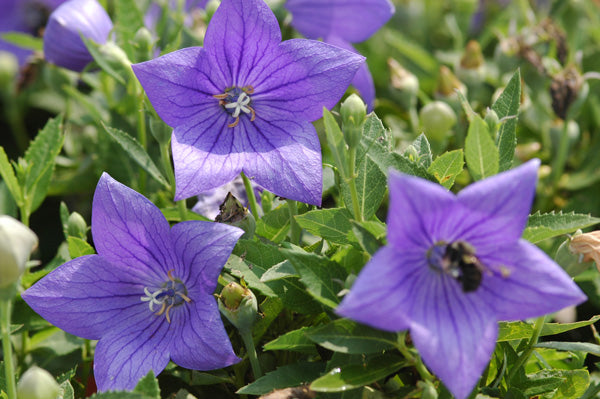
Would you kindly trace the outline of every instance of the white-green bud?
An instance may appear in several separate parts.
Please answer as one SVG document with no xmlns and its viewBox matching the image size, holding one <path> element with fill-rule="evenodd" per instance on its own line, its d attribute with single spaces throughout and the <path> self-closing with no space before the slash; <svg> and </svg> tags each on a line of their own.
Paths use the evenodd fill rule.
<svg viewBox="0 0 600 399">
<path fill-rule="evenodd" d="M 77 237 L 85 240 L 87 236 L 87 225 L 85 220 L 78 212 L 74 212 L 69 215 L 67 231 L 69 236 Z"/>
<path fill-rule="evenodd" d="M 134 40 L 136 51 L 137 61 L 145 61 L 152 58 L 152 49 L 155 41 L 151 32 L 147 28 L 143 26 L 138 30 L 134 36 Z"/>
<path fill-rule="evenodd" d="M 106 63 L 123 77 L 128 77 L 132 73 L 131 68 L 131 62 L 128 57 L 124 50 L 119 47 L 115 42 L 109 41 L 99 46 L 99 51 L 103 58 Z"/>
<path fill-rule="evenodd" d="M 495 137 L 499 127 L 500 121 L 498 116 L 496 112 L 490 108 L 487 108 L 486 114 L 484 120 L 485 121 L 492 136 Z"/>
<path fill-rule="evenodd" d="M 49 372 L 36 366 L 33 366 L 26 371 L 22 376 L 17 387 L 17 399 L 56 399 L 60 392 L 60 386 Z"/>
<path fill-rule="evenodd" d="M 15 56 L 11 53 L 3 51 L 0 51 L 0 90 L 3 90 L 8 87 L 15 82 L 19 69 L 18 61 Z"/>
<path fill-rule="evenodd" d="M 237 329 L 247 331 L 251 329 L 257 318 L 258 310 L 257 299 L 250 289 L 243 287 L 233 281 L 223 288 L 219 296 L 218 305 L 221 312 Z"/>
<path fill-rule="evenodd" d="M 456 123 L 457 119 L 455 112 L 449 105 L 441 101 L 433 101 L 424 106 L 420 111 L 419 116 L 421 125 L 427 137 L 433 141 L 442 141 L 445 139 L 448 132 Z"/>
<path fill-rule="evenodd" d="M 32 251 L 38 244 L 38 239 L 35 233 L 21 222 L 7 215 L 2 215 L 0 218 L 0 288 L 4 288 L 14 283 L 18 280 L 25 270 L 27 262 Z"/>
<path fill-rule="evenodd" d="M 340 111 L 342 118 L 342 128 L 345 140 L 349 147 L 354 148 L 359 144 L 362 134 L 362 128 L 366 115 L 366 106 L 362 99 L 356 94 L 352 94 L 341 104 Z"/>
</svg>

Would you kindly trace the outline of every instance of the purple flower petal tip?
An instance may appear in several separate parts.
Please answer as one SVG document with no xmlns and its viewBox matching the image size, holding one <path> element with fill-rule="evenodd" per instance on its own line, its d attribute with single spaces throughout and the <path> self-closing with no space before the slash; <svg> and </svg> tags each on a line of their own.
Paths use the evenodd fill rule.
<svg viewBox="0 0 600 399">
<path fill-rule="evenodd" d="M 83 36 L 100 44 L 105 44 L 113 27 L 112 21 L 102 6 L 95 0 L 69 0 L 60 6 L 50 15 L 44 35 L 44 55 L 46 60 L 59 66 L 78 72 L 83 70 L 87 64 L 91 62 L 93 58 L 81 38 Z"/>
<path fill-rule="evenodd" d="M 176 199 L 183 199 L 214 189 L 230 181 L 242 172 L 266 189 L 280 196 L 317 205 L 321 204 L 322 184 L 321 150 L 317 134 L 310 122 L 321 117 L 323 107 L 331 108 L 338 102 L 364 61 L 364 56 L 321 42 L 299 39 L 281 42 L 281 33 L 275 16 L 263 0 L 223 0 L 208 26 L 203 48 L 187 48 L 132 67 L 160 117 L 174 129 L 172 145 L 176 179 Z"/>
<path fill-rule="evenodd" d="M 433 183 L 392 171 L 389 178 L 390 202 L 388 217 L 388 244 L 377 252 L 359 275 L 350 292 L 335 311 L 339 314 L 380 329 L 392 331 L 409 329 L 414 343 L 425 363 L 444 383 L 456 398 L 463 399 L 471 393 L 487 364 L 494 349 L 498 332 L 497 321 L 522 319 L 541 316 L 584 301 L 586 297 L 563 269 L 538 248 L 520 238 L 526 223 L 535 190 L 539 160 L 533 160 L 519 167 L 472 184 L 456 195 Z"/>
<path fill-rule="evenodd" d="M 94 195 L 92 214 L 92 233 L 98 254 L 76 258 L 60 266 L 23 293 L 22 297 L 33 309 L 52 324 L 70 333 L 99 341 L 95 352 L 94 373 L 99 390 L 128 390 L 134 388 L 138 380 L 152 370 L 158 375 L 171 359 L 185 368 L 204 370 L 226 367 L 240 360 L 234 353 L 221 319 L 213 293 L 222 268 L 243 231 L 234 227 L 216 223 L 192 221 L 180 223 L 171 228 L 159 209 L 143 196 L 116 181 L 105 173 L 101 177 Z"/>
</svg>

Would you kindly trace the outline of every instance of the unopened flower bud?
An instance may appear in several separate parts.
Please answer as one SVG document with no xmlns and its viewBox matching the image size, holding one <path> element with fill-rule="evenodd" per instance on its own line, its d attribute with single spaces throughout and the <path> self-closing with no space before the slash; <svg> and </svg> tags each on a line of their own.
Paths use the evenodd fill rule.
<svg viewBox="0 0 600 399">
<path fill-rule="evenodd" d="M 342 129 L 344 132 L 344 137 L 346 142 L 350 148 L 355 148 L 359 144 L 362 134 L 362 128 L 366 115 L 366 105 L 358 95 L 352 93 L 341 105 L 340 111 L 342 118 Z"/>
<path fill-rule="evenodd" d="M 134 44 L 135 42 L 137 61 L 139 62 L 148 60 L 152 58 L 152 49 L 155 41 L 153 37 L 151 32 L 144 26 L 138 30 L 134 36 Z"/>
<path fill-rule="evenodd" d="M 408 145 L 404 151 L 404 156 L 414 162 L 418 162 L 419 156 L 419 154 L 416 148 L 411 144 L 412 145 Z"/>
<path fill-rule="evenodd" d="M 424 106 L 420 111 L 419 115 L 421 125 L 426 135 L 430 140 L 437 141 L 443 141 L 446 137 L 447 133 L 455 124 L 457 119 L 454 111 L 447 103 L 440 101 L 433 101 Z"/>
<path fill-rule="evenodd" d="M 596 263 L 596 267 L 600 270 L 600 230 L 587 233 L 577 234 L 571 238 L 569 245 L 569 250 L 580 257 L 580 262 L 589 262 L 593 261 Z"/>
<path fill-rule="evenodd" d="M 112 68 L 116 71 L 123 76 L 127 76 L 130 72 L 131 68 L 131 62 L 124 51 L 115 43 L 115 42 L 109 41 L 99 47 L 99 51 L 104 61 Z"/>
<path fill-rule="evenodd" d="M 486 114 L 484 120 L 485 121 L 492 136 L 495 137 L 499 127 L 500 121 L 498 116 L 496 112 L 490 108 L 487 108 Z"/>
<path fill-rule="evenodd" d="M 36 366 L 33 366 L 26 371 L 22 376 L 17 387 L 17 399 L 56 399 L 60 392 L 60 386 L 49 372 Z"/>
<path fill-rule="evenodd" d="M 3 51 L 0 51 L 0 90 L 4 90 L 4 89 L 9 87 L 16 79 L 19 69 L 18 61 L 16 57 L 11 53 Z"/>
<path fill-rule="evenodd" d="M 241 238 L 246 239 L 252 239 L 256 228 L 256 222 L 253 216 L 231 192 L 229 192 L 223 202 L 219 207 L 220 212 L 215 219 L 215 222 L 223 223 L 238 227 L 244 230 L 245 232 Z"/>
<path fill-rule="evenodd" d="M 439 95 L 443 97 L 452 97 L 456 95 L 456 90 L 461 91 L 464 95 L 466 92 L 466 87 L 454 74 L 448 67 L 442 65 L 439 71 L 439 75 L 437 83 L 436 92 Z"/>
<path fill-rule="evenodd" d="M 486 74 L 486 69 L 482 52 L 479 43 L 471 39 L 467 44 L 459 63 L 455 66 L 455 71 L 458 78 L 469 86 L 475 86 L 479 85 L 484 81 Z"/>
<path fill-rule="evenodd" d="M 257 299 L 250 289 L 244 287 L 234 282 L 225 286 L 219 296 L 218 305 L 221 312 L 237 329 L 248 331 L 251 329 L 257 318 L 258 310 Z"/>
<path fill-rule="evenodd" d="M 391 86 L 398 90 L 397 97 L 399 104 L 405 109 L 409 109 L 415 106 L 419 89 L 419 82 L 416 76 L 404 68 L 393 58 L 389 58 L 387 62 L 391 77 Z"/>
<path fill-rule="evenodd" d="M 30 255 L 33 250 L 38 244 L 38 239 L 35 233 L 26 226 L 17 220 L 7 215 L 2 215 L 0 218 L 0 288 L 4 288 L 16 282 L 23 273 Z"/>
<path fill-rule="evenodd" d="M 85 220 L 78 212 L 74 212 L 69 215 L 67 231 L 69 236 L 77 237 L 85 240 L 87 236 L 87 225 Z"/>
</svg>

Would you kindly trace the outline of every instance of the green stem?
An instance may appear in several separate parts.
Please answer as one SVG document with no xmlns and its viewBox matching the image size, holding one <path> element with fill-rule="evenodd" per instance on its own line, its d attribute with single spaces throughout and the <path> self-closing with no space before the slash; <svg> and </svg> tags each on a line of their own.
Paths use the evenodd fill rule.
<svg viewBox="0 0 600 399">
<path fill-rule="evenodd" d="M 554 191 L 563 172 L 565 167 L 568 155 L 569 149 L 569 145 L 568 128 L 569 120 L 567 119 L 563 121 L 563 127 L 561 133 L 559 144 L 557 149 L 557 154 L 552 165 L 550 180 L 552 189 Z"/>
<path fill-rule="evenodd" d="M 290 215 L 291 240 L 291 243 L 298 245 L 300 244 L 301 233 L 301 229 L 294 217 L 294 216 L 298 214 L 297 209 L 297 202 L 293 200 L 286 200 L 288 207 Z"/>
<path fill-rule="evenodd" d="M 534 351 L 534 347 L 537 343 L 543 328 L 545 322 L 546 316 L 543 316 L 536 319 L 533 332 L 526 349 L 523 352 L 519 357 L 512 368 L 509 374 L 507 381 L 510 383 L 513 379 L 520 368 L 525 365 L 525 364 L 533 352 Z"/>
<path fill-rule="evenodd" d="M 165 173 L 167 174 L 167 178 L 171 187 L 171 191 L 173 196 L 175 195 L 175 187 L 176 189 L 175 177 L 173 167 L 171 163 L 170 153 L 169 149 L 171 144 L 168 142 L 163 144 L 161 142 L 160 148 L 161 159 Z M 179 212 L 181 221 L 187 220 L 187 206 L 185 200 L 181 200 L 176 202 Z"/>
<path fill-rule="evenodd" d="M 349 165 L 349 169 L 350 175 L 347 182 L 349 185 L 351 195 L 352 205 L 354 217 L 357 221 L 362 222 L 363 218 L 360 210 L 356 185 L 355 179 L 356 179 L 355 169 L 356 157 L 356 148 L 350 148 L 349 153 L 348 161 Z"/>
<path fill-rule="evenodd" d="M 21 221 L 25 226 L 29 226 L 30 213 L 29 212 L 27 208 L 27 205 L 23 205 L 23 206 L 19 208 L 20 212 L 20 217 Z"/>
<path fill-rule="evenodd" d="M 261 377 L 262 373 L 258 359 L 252 335 L 251 329 L 243 329 L 245 330 L 240 329 L 239 331 L 245 346 L 254 376 L 255 380 Z"/>
<path fill-rule="evenodd" d="M 25 124 L 21 116 L 18 103 L 15 98 L 7 93 L 4 94 L 3 100 L 6 118 L 9 124 L 10 129 L 18 149 L 22 154 L 27 150 L 29 143 L 29 138 Z"/>
<path fill-rule="evenodd" d="M 6 384 L 8 399 L 16 399 L 16 389 L 15 374 L 13 362 L 13 356 L 10 330 L 11 324 L 11 307 L 12 303 L 10 299 L 2 299 L 1 301 L 0 310 L 2 338 L 3 357 L 5 373 Z"/>
<path fill-rule="evenodd" d="M 396 347 L 400 352 L 416 369 L 419 374 L 423 380 L 428 381 L 433 381 L 434 379 L 425 366 L 422 361 L 420 357 L 413 355 L 406 345 L 405 341 L 407 332 L 405 331 L 398 334 L 397 343 Z"/>
<path fill-rule="evenodd" d="M 242 177 L 248 200 L 252 214 L 257 221 L 259 218 L 258 206 L 254 190 L 250 181 L 245 174 L 241 171 L 241 177 Z"/>
<path fill-rule="evenodd" d="M 138 140 L 143 149 L 147 151 L 147 133 L 145 117 L 144 98 L 144 94 L 142 90 L 138 95 L 138 103 L 137 122 Z M 146 171 L 142 168 L 140 168 L 139 177 L 140 192 L 145 192 L 146 182 L 147 178 Z"/>
</svg>

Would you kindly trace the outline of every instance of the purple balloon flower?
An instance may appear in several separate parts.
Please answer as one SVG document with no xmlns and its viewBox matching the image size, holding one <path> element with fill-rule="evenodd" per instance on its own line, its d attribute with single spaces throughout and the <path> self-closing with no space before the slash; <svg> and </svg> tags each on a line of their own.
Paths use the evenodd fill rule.
<svg viewBox="0 0 600 399">
<path fill-rule="evenodd" d="M 81 35 L 100 44 L 105 44 L 113 27 L 112 21 L 102 6 L 95 0 L 70 0 L 60 6 L 50 15 L 44 36 L 44 55 L 46 60 L 59 66 L 78 72 L 82 71 L 93 59 L 82 39 Z"/>
<path fill-rule="evenodd" d="M 43 32 L 51 12 L 66 0 L 0 0 L 0 33 L 11 32 L 17 32 L 26 33 L 35 36 L 41 36 Z M 16 55 L 20 65 L 24 64 L 27 57 L 31 54 L 30 50 L 13 45 L 5 41 L 0 38 L 0 51 L 7 51 Z"/>
<path fill-rule="evenodd" d="M 226 184 L 242 172 L 266 189 L 280 196 L 317 205 L 321 204 L 322 184 L 322 171 L 320 145 L 315 129 L 310 122 L 320 118 L 323 107 L 332 108 L 342 96 L 364 58 L 348 51 L 317 41 L 298 39 L 282 42 L 278 22 L 269 7 L 261 0 L 223 0 L 211 20 L 205 36 L 204 47 L 186 48 L 144 63 L 133 65 L 133 69 L 160 117 L 174 129 L 172 147 L 176 179 L 176 199 L 186 198 Z"/>
<path fill-rule="evenodd" d="M 98 255 L 83 256 L 70 261 L 59 267 L 23 293 L 22 297 L 33 309 L 52 324 L 70 333 L 89 339 L 98 339 L 94 361 L 94 372 L 98 388 L 102 391 L 116 389 L 132 389 L 138 380 L 152 370 L 157 374 L 165 368 L 170 359 L 182 367 L 203 370 L 222 368 L 240 360 L 234 353 L 221 319 L 216 300 L 213 295 L 221 269 L 243 231 L 237 228 L 217 223 L 193 221 L 179 223 L 171 228 L 159 209 L 143 196 L 103 174 L 94 195 L 92 217 L 92 233 Z"/>
<path fill-rule="evenodd" d="M 383 330 L 396 331 L 409 329 L 414 343 L 425 363 L 444 383 L 457 398 L 466 398 L 474 387 L 487 364 L 495 347 L 498 331 L 497 320 L 517 320 L 544 315 L 584 301 L 586 297 L 566 273 L 540 249 L 521 238 L 534 195 L 539 161 L 534 159 L 520 167 L 473 184 L 455 195 L 438 185 L 418 178 L 391 172 L 389 181 L 390 199 L 388 218 L 388 245 L 379 250 L 361 272 L 350 292 L 337 309 L 337 313 Z"/>
<path fill-rule="evenodd" d="M 395 10 L 393 4 L 388 0 L 287 0 L 286 7 L 292 15 L 292 26 L 305 36 L 311 39 L 322 38 L 324 41 L 357 53 L 351 43 L 355 43 L 365 41 L 384 25 L 391 17 Z M 366 63 L 360 67 L 352 82 L 365 100 L 370 111 L 374 108 L 375 92 L 373 79 Z"/>
</svg>

